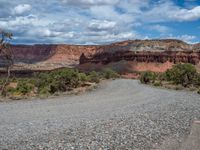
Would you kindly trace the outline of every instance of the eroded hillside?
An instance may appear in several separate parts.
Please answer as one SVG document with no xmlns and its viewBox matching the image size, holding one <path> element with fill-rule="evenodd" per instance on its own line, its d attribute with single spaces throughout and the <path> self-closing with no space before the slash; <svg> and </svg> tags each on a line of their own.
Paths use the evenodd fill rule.
<svg viewBox="0 0 200 150">
<path fill-rule="evenodd" d="M 95 45 L 91 46 L 77 45 L 67 45 L 63 44 L 55 45 L 16 45 L 12 46 L 12 50 L 14 55 L 15 61 L 15 69 L 21 69 L 44 70 L 49 70 L 61 67 L 72 66 L 79 66 L 79 59 L 82 54 L 84 54 L 85 59 L 80 60 L 82 68 L 87 68 L 87 66 L 101 66 L 108 65 L 114 63 L 124 61 L 122 67 L 124 67 L 131 64 L 137 64 L 144 63 L 151 68 L 156 65 L 162 65 L 166 63 L 171 63 L 167 66 L 171 66 L 171 64 L 181 62 L 188 62 L 193 64 L 198 65 L 199 59 L 200 44 L 196 44 L 192 45 L 179 40 L 169 40 L 134 40 L 119 42 L 107 45 Z M 4 59 L 1 56 L 0 62 L 2 66 L 5 62 Z M 133 65 L 131 70 L 138 67 L 134 66 L 133 68 Z M 139 68 L 146 68 L 143 66 L 139 66 Z"/>
</svg>

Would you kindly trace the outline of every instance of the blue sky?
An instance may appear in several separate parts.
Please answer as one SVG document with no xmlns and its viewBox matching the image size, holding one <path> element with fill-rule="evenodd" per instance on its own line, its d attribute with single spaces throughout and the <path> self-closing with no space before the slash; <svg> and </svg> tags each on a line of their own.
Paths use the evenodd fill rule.
<svg viewBox="0 0 200 150">
<path fill-rule="evenodd" d="M 12 42 L 17 44 L 56 43 L 81 44 L 103 44 L 132 39 L 148 39 L 169 38 L 180 39 L 190 43 L 200 42 L 200 0 L 47 0 L 16 0 L 12 1 L 4 0 L 0 0 L 0 30 L 4 30 L 12 32 L 14 35 Z"/>
</svg>

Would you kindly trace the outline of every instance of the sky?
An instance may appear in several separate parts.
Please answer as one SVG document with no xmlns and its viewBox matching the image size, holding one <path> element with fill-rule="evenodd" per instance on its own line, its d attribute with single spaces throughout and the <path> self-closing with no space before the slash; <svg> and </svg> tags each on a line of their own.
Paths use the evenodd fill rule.
<svg viewBox="0 0 200 150">
<path fill-rule="evenodd" d="M 99 44 L 105 44 L 119 41 L 139 39 L 180 39 L 189 43 L 195 43 L 200 42 L 200 0 L 0 0 L 0 30 L 12 32 L 14 36 L 11 43 L 20 44 L 61 44 L 59 43 L 88 45 Z"/>
</svg>

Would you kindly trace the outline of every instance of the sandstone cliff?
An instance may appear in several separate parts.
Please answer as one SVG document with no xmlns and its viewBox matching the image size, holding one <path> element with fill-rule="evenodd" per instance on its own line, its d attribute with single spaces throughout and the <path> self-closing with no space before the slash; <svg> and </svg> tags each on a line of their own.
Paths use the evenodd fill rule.
<svg viewBox="0 0 200 150">
<path fill-rule="evenodd" d="M 113 62 L 117 62 L 123 60 L 127 61 L 144 62 L 148 63 L 151 62 L 164 63 L 168 61 L 174 63 L 174 64 L 181 63 L 190 63 L 196 65 L 200 62 L 200 50 L 199 52 L 191 51 L 165 51 L 161 52 L 143 51 L 118 51 L 114 53 L 105 52 L 101 53 L 94 54 L 96 55 L 92 56 L 94 57 L 88 58 L 83 54 L 81 55 L 80 60 L 80 64 L 89 63 L 98 63 L 107 64 Z"/>
<path fill-rule="evenodd" d="M 163 72 L 172 67 L 173 64 L 182 63 L 190 63 L 196 65 L 197 69 L 199 69 L 200 63 L 200 44 L 191 45 L 179 40 L 137 40 L 131 41 L 120 42 L 109 45 L 102 51 L 98 52 L 91 57 L 87 57 L 83 53 L 80 58 L 80 68 L 87 71 L 89 67 L 90 68 L 98 70 L 104 67 L 110 67 L 114 69 L 119 72 L 123 73 L 137 71 L 148 71 Z"/>
<path fill-rule="evenodd" d="M 15 67 L 13 68 L 18 69 L 22 69 L 27 70 L 25 69 L 42 70 L 49 70 L 61 67 L 68 67 L 78 65 L 80 56 L 83 52 L 86 56 L 90 56 L 95 54 L 97 49 L 96 46 L 88 46 L 68 45 L 60 44 L 58 45 L 14 45 L 11 47 L 14 57 Z M 5 60 L 0 55 L 0 65 L 1 67 L 4 63 L 5 65 Z"/>
<path fill-rule="evenodd" d="M 80 60 L 81 65 L 88 63 L 94 64 L 101 63 L 104 65 L 110 63 L 122 61 L 144 63 L 164 63 L 168 61 L 171 63 L 186 62 L 197 64 L 199 60 L 200 44 L 191 45 L 179 40 L 167 40 L 136 40 L 120 42 L 115 43 L 107 45 L 95 45 L 91 46 L 71 45 L 59 44 L 61 45 L 16 45 L 12 46 L 12 50 L 14 54 L 15 60 L 15 68 L 22 69 L 45 70 L 49 70 L 61 67 L 70 66 L 77 66 L 79 63 L 79 59 L 82 53 L 83 54 Z M 4 64 L 4 60 L 0 56 L 0 64 Z"/>
</svg>

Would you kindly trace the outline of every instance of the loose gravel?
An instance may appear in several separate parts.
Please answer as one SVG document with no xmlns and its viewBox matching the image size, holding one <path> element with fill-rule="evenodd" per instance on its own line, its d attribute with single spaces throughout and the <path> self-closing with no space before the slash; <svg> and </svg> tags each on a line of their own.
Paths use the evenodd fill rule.
<svg viewBox="0 0 200 150">
<path fill-rule="evenodd" d="M 57 149 L 61 150 L 66 149 L 89 149 L 93 150 L 114 149 L 131 149 L 139 150 L 162 149 L 162 143 L 169 139 L 181 143 L 186 136 L 190 133 L 190 126 L 193 120 L 200 120 L 200 96 L 192 92 L 182 91 L 176 91 L 156 88 L 140 84 L 137 80 L 133 80 L 117 79 L 119 80 L 109 81 L 102 84 L 96 90 L 77 96 L 71 96 L 59 97 L 46 100 L 21 101 L 5 102 L 0 103 L 0 149 L 8 150 L 15 149 L 19 150 L 44 149 L 52 150 Z"/>
</svg>

